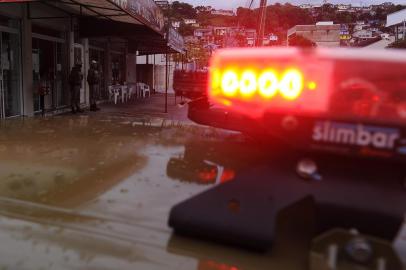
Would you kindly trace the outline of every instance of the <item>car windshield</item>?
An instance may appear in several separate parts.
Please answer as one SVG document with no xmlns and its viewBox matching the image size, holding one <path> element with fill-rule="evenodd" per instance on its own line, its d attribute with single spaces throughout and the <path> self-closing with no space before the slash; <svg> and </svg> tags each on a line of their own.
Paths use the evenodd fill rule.
<svg viewBox="0 0 406 270">
<path fill-rule="evenodd" d="M 196 269 L 200 270 L 281 269 L 338 269 L 342 266 L 366 269 L 404 269 L 406 264 L 406 210 L 404 165 L 406 158 L 406 4 L 403 0 L 387 2 L 368 0 L 362 2 L 293 0 L 289 1 L 251 0 L 216 1 L 208 0 L 159 1 L 147 0 L 68 0 L 42 1 L 0 0 L 0 269 Z"/>
</svg>

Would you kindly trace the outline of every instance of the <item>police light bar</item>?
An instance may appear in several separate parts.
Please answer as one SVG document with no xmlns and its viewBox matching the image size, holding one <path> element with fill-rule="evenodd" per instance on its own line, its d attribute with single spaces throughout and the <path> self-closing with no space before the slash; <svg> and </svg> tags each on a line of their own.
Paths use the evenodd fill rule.
<svg viewBox="0 0 406 270">
<path fill-rule="evenodd" d="M 330 119 L 363 119 L 406 124 L 406 53 L 395 50 L 379 51 L 355 49 L 314 49 L 280 48 L 244 48 L 220 50 L 212 57 L 211 61 L 208 92 L 211 102 L 229 107 L 229 109 L 255 117 L 260 117 L 266 112 L 278 112 L 296 115 L 309 115 L 326 116 Z"/>
</svg>

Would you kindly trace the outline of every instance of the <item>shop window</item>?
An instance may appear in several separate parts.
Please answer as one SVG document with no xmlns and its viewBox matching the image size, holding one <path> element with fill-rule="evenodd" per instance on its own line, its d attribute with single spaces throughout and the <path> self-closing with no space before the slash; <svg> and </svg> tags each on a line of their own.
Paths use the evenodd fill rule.
<svg viewBox="0 0 406 270">
<path fill-rule="evenodd" d="M 99 100 L 108 99 L 109 96 L 107 88 L 105 82 L 106 84 L 105 71 L 105 51 L 97 49 L 90 49 L 89 54 L 89 59 L 91 63 L 92 59 L 98 63 L 98 69 L 100 77 L 99 88 L 99 90 L 96 98 Z"/>
<path fill-rule="evenodd" d="M 112 80 L 113 84 L 120 84 L 124 83 L 126 79 L 125 68 L 125 58 L 123 54 L 112 54 L 112 61 L 111 65 L 112 69 Z"/>
<path fill-rule="evenodd" d="M 63 43 L 35 38 L 33 38 L 32 46 L 33 68 L 34 94 L 34 111 L 38 112 L 44 108 L 46 110 L 50 110 L 67 105 L 68 90 L 66 81 L 67 75 L 66 66 L 67 68 L 67 56 L 65 44 Z M 41 99 L 41 95 L 44 95 L 44 99 Z"/>
<path fill-rule="evenodd" d="M 20 59 L 21 55 L 20 40 L 19 34 L 4 32 L 0 32 L 0 97 L 0 117 L 6 117 L 17 116 L 21 114 L 21 63 Z"/>
</svg>

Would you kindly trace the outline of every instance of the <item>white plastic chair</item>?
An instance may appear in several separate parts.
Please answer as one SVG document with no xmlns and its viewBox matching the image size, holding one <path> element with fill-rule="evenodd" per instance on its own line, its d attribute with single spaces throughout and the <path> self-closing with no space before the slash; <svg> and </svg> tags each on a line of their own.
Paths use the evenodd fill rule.
<svg viewBox="0 0 406 270">
<path fill-rule="evenodd" d="M 114 100 L 114 104 L 117 104 L 118 98 L 120 95 L 119 91 L 118 89 L 113 87 L 114 86 L 110 86 L 108 87 L 109 95 L 109 100 L 112 101 Z"/>
<path fill-rule="evenodd" d="M 121 97 L 122 103 L 125 103 L 127 101 L 128 97 L 128 90 L 127 86 L 123 85 L 125 86 L 121 86 L 120 89 L 121 93 Z"/>
<path fill-rule="evenodd" d="M 144 96 L 143 91 L 144 93 L 143 88 L 143 83 L 136 83 L 136 97 L 139 98 Z"/>
<path fill-rule="evenodd" d="M 128 99 L 131 100 L 132 96 L 134 93 L 134 86 L 130 86 L 129 88 L 128 86 Z"/>
<path fill-rule="evenodd" d="M 148 97 L 152 96 L 151 95 L 151 93 L 149 85 L 145 84 L 144 83 L 143 92 L 143 98 L 146 98 L 146 94 L 148 93 Z"/>
</svg>

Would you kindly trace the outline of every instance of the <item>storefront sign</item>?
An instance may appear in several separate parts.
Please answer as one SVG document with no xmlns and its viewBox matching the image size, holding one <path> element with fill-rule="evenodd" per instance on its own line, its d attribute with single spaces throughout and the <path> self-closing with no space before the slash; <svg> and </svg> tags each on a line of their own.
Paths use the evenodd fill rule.
<svg viewBox="0 0 406 270">
<path fill-rule="evenodd" d="M 157 6 L 153 0 L 109 0 L 114 3 L 130 14 L 136 17 L 140 17 L 144 19 L 147 24 L 156 31 L 163 32 L 164 28 L 164 16 L 162 10 Z"/>
<path fill-rule="evenodd" d="M 173 27 L 169 26 L 168 30 L 167 31 L 167 39 L 168 47 L 172 48 L 174 50 L 179 52 L 183 52 L 185 48 L 183 36 L 178 33 Z"/>
</svg>

